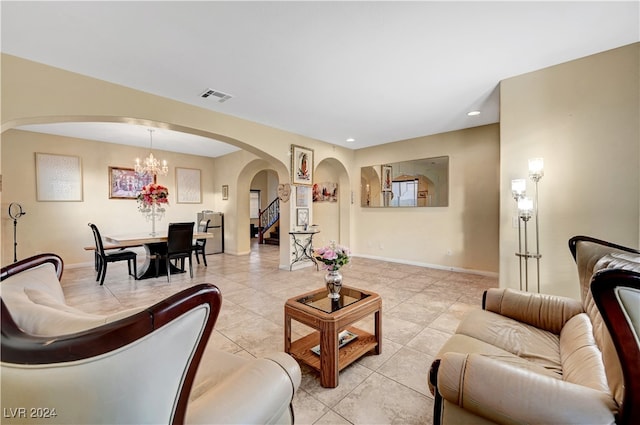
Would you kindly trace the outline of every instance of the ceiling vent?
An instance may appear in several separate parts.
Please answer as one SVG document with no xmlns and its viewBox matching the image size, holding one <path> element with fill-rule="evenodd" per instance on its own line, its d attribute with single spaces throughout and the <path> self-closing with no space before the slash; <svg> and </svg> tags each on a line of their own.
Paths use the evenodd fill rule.
<svg viewBox="0 0 640 425">
<path fill-rule="evenodd" d="M 232 98 L 234 96 L 212 89 L 206 89 L 200 96 L 203 98 L 207 98 L 211 97 L 216 98 L 219 103 L 222 103 Z"/>
</svg>

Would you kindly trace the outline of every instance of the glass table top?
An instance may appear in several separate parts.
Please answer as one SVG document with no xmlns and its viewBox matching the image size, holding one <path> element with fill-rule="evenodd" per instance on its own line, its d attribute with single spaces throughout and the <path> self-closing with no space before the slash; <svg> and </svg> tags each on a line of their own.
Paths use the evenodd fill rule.
<svg viewBox="0 0 640 425">
<path fill-rule="evenodd" d="M 328 292 L 325 290 L 297 299 L 296 301 L 317 309 L 327 313 L 335 312 L 370 296 L 370 294 L 364 293 L 362 291 L 352 288 L 343 287 L 340 293 L 340 298 L 335 300 L 328 298 Z"/>
</svg>

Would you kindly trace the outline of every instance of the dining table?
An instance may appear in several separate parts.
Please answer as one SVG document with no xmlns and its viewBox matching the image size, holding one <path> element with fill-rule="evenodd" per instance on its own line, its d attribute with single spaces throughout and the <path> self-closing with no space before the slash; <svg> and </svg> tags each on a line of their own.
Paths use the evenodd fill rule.
<svg viewBox="0 0 640 425">
<path fill-rule="evenodd" d="M 155 268 L 155 259 L 163 254 L 166 254 L 168 235 L 168 231 L 159 231 L 153 235 L 145 232 L 114 235 L 104 235 L 103 239 L 113 247 L 122 247 L 143 246 L 146 252 L 145 262 L 138 270 L 137 279 L 144 279 L 167 275 L 166 262 L 160 261 L 157 276 Z M 195 231 L 193 235 L 193 239 L 211 239 L 215 236 L 212 233 Z M 186 272 L 170 263 L 171 274 Z"/>
</svg>

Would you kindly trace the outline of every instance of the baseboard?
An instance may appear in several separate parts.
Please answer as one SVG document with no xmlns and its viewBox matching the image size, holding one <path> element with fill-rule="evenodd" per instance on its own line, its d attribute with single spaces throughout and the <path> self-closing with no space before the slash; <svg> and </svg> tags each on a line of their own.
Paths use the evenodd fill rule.
<svg viewBox="0 0 640 425">
<path fill-rule="evenodd" d="M 421 262 L 406 260 L 402 260 L 377 256 L 364 255 L 360 255 L 352 254 L 353 257 L 358 257 L 401 264 L 430 268 L 449 271 L 473 274 L 487 277 L 498 278 L 499 274 L 495 272 L 482 271 L 482 270 L 467 269 L 458 267 L 446 266 Z"/>
</svg>

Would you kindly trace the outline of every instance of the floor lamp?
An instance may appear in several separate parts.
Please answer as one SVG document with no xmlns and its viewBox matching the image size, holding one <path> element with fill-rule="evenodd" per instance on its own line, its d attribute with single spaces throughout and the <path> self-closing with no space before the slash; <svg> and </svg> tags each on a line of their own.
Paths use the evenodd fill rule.
<svg viewBox="0 0 640 425">
<path fill-rule="evenodd" d="M 526 179 L 518 179 L 512 180 L 512 193 L 518 207 L 518 251 L 515 255 L 519 258 L 519 270 L 520 290 L 529 291 L 528 272 L 528 260 L 532 258 L 536 260 L 536 286 L 537 292 L 540 292 L 540 264 L 539 231 L 538 208 L 538 183 L 544 174 L 542 158 L 534 158 L 529 160 L 529 176 L 535 184 L 535 202 L 526 196 Z M 530 253 L 528 247 L 528 224 L 533 215 L 535 215 L 535 230 L 536 248 L 535 253 Z"/>
</svg>

